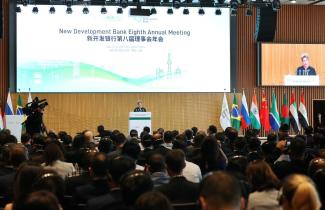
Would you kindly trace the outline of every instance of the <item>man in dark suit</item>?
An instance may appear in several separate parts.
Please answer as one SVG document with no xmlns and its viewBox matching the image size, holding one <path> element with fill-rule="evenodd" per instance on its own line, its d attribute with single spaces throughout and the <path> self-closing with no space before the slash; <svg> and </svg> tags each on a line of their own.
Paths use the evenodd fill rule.
<svg viewBox="0 0 325 210">
<path fill-rule="evenodd" d="M 303 65 L 297 68 L 296 75 L 316 75 L 315 67 L 314 69 L 313 67 L 309 65 L 309 55 L 305 53 L 303 55 L 302 53 L 301 60 Z"/>
<path fill-rule="evenodd" d="M 146 107 L 145 109 L 142 105 L 142 101 L 140 100 L 137 101 L 137 106 L 134 110 L 134 112 L 146 112 Z"/>
<path fill-rule="evenodd" d="M 182 172 L 185 167 L 185 155 L 183 151 L 178 149 L 176 149 L 167 153 L 166 158 L 167 171 L 170 177 L 170 181 L 168 184 L 162 185 L 156 189 L 164 194 L 173 204 L 188 203 L 195 202 L 198 200 L 199 190 L 199 185 L 195 183 L 188 181 L 182 174 Z"/>
</svg>

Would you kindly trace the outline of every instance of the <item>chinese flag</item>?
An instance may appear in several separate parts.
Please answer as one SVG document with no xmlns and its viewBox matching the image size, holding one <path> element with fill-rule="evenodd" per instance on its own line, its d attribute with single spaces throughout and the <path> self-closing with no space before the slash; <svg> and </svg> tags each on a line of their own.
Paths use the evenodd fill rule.
<svg viewBox="0 0 325 210">
<path fill-rule="evenodd" d="M 260 113 L 260 118 L 261 126 L 264 127 L 264 128 L 267 133 L 270 129 L 269 115 L 269 111 L 266 98 L 265 94 L 263 91 L 262 98 Z"/>
</svg>

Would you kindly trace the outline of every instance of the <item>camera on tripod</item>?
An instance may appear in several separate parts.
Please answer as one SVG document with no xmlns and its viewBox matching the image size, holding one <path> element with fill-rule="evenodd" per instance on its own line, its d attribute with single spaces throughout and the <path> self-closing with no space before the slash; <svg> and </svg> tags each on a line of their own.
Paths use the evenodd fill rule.
<svg viewBox="0 0 325 210">
<path fill-rule="evenodd" d="M 33 114 L 34 113 L 39 109 L 43 110 L 48 104 L 47 99 L 38 100 L 40 99 L 37 97 L 35 97 L 32 102 L 26 104 L 24 108 L 22 109 L 24 114 L 29 115 Z"/>
</svg>

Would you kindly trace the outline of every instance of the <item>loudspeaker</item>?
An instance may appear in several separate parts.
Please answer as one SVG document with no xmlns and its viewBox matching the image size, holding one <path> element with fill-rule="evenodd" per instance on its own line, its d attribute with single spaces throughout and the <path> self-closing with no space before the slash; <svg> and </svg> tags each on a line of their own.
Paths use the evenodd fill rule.
<svg viewBox="0 0 325 210">
<path fill-rule="evenodd" d="M 257 41 L 266 42 L 273 41 L 276 29 L 277 19 L 277 12 L 273 10 L 272 6 L 267 6 L 269 7 L 263 7 L 257 8 L 256 21 L 255 40 Z"/>
</svg>

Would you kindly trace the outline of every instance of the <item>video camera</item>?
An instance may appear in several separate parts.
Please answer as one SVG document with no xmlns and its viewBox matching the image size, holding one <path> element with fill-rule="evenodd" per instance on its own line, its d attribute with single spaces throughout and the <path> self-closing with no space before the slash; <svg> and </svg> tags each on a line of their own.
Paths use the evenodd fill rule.
<svg viewBox="0 0 325 210">
<path fill-rule="evenodd" d="M 27 103 L 23 109 L 22 109 L 24 114 L 29 115 L 33 114 L 38 108 L 43 109 L 48 105 L 47 99 L 38 100 L 40 99 L 37 97 L 35 97 L 32 102 Z"/>
</svg>

